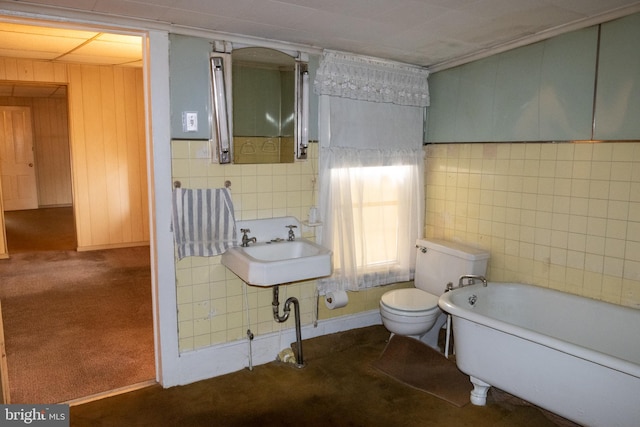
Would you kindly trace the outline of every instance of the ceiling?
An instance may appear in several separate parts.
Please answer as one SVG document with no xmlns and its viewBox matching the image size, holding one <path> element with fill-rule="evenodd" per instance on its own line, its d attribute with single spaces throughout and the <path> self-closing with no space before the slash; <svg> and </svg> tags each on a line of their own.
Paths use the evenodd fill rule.
<svg viewBox="0 0 640 427">
<path fill-rule="evenodd" d="M 82 31 L 58 28 L 0 22 L 0 57 L 23 58 L 61 62 L 101 65 L 113 65 L 142 67 L 142 52 L 141 37 L 92 31 Z M 19 97 L 59 98 L 67 96 L 66 85 L 50 85 L 19 83 L 0 83 L 0 96 Z"/>
<path fill-rule="evenodd" d="M 0 57 L 25 58 L 73 63 L 99 64 L 103 65 L 142 66 L 142 54 L 141 37 L 92 31 L 84 31 L 60 28 L 0 22 Z"/>
<path fill-rule="evenodd" d="M 171 30 L 200 29 L 351 52 L 435 68 L 444 68 L 447 64 L 463 62 L 468 58 L 505 49 L 517 43 L 521 45 L 563 32 L 598 23 L 640 11 L 640 1 L 636 0 L 214 0 L 0 0 L 0 9 L 66 16 L 87 12 L 106 22 L 118 22 L 119 17 L 142 19 L 155 25 L 163 24 Z M 71 49 L 78 44 L 75 38 L 57 37 L 55 30 L 43 30 L 37 33 L 22 36 L 23 40 L 31 40 L 27 49 L 11 50 L 7 46 L 6 34 L 0 34 L 0 54 L 22 54 L 28 51 L 35 56 L 50 59 L 49 54 L 67 52 L 60 60 L 92 62 L 97 52 L 115 62 L 133 60 L 131 47 L 124 43 L 122 53 L 113 47 L 119 45 L 112 35 L 98 35 L 94 32 L 77 35 L 92 41 L 76 50 Z M 42 33 L 49 31 L 46 43 L 40 43 Z M 11 40 L 22 38 L 14 33 Z"/>
</svg>

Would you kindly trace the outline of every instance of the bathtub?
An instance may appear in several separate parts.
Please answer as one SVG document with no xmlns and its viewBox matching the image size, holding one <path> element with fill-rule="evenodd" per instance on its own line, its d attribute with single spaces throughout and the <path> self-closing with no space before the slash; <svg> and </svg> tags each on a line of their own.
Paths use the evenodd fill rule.
<svg viewBox="0 0 640 427">
<path fill-rule="evenodd" d="M 439 300 L 440 308 L 452 315 L 454 343 L 456 362 L 460 370 L 469 376 L 474 388 L 471 394 L 471 402 L 476 405 L 485 405 L 488 388 L 493 386 L 575 422 L 587 426 L 638 426 L 640 422 L 640 310 L 615 305 L 548 289 L 524 284 L 490 282 L 486 287 L 476 284 L 445 293 Z"/>
</svg>

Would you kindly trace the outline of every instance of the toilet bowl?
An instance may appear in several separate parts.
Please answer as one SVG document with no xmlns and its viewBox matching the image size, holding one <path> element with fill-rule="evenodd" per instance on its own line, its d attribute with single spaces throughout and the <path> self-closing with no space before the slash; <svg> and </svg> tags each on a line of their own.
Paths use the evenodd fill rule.
<svg viewBox="0 0 640 427">
<path fill-rule="evenodd" d="M 434 325 L 438 316 L 442 313 L 438 306 L 438 301 L 439 297 L 416 288 L 410 288 L 406 289 L 399 289 L 388 292 L 383 295 L 380 301 L 380 309 L 383 325 L 391 332 L 401 335 L 412 336 L 416 338 L 420 337 L 430 330 Z"/>
<path fill-rule="evenodd" d="M 489 256 L 487 252 L 455 242 L 432 240 L 418 239 L 416 243 L 416 262 L 414 288 L 405 288 L 392 290 L 382 295 L 379 303 L 382 322 L 386 329 L 393 334 L 408 336 L 418 339 L 433 348 L 439 350 L 438 342 L 440 330 L 446 323 L 447 315 L 438 308 L 439 297 L 446 291 L 448 282 L 457 283 L 460 276 L 469 274 L 480 275 L 485 275 Z"/>
</svg>

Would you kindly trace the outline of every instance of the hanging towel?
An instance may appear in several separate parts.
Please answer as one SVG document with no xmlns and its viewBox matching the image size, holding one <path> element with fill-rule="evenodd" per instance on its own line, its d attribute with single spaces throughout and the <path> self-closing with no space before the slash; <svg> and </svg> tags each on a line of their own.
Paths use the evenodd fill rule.
<svg viewBox="0 0 640 427">
<path fill-rule="evenodd" d="M 212 256 L 224 253 L 227 249 L 236 245 L 237 239 L 234 210 L 230 192 L 227 188 L 211 189 L 191 189 L 175 188 L 173 194 L 173 211 L 172 226 L 179 259 L 189 256 Z"/>
</svg>

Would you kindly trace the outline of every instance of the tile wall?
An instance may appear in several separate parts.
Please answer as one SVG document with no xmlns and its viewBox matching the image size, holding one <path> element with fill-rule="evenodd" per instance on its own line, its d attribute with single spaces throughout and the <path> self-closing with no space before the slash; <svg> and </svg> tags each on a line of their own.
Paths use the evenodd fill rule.
<svg viewBox="0 0 640 427">
<path fill-rule="evenodd" d="M 469 242 L 490 250 L 492 255 L 488 273 L 491 280 L 527 282 L 640 309 L 640 143 L 516 143 L 426 145 L 426 236 Z M 180 348 L 183 352 L 245 338 L 248 328 L 257 336 L 293 327 L 292 319 L 281 325 L 272 319 L 272 291 L 246 285 L 220 263 L 220 257 L 203 258 L 191 257 L 176 263 Z M 218 187 L 230 180 L 237 220 L 292 215 L 304 221 L 310 206 L 316 202 L 317 144 L 310 144 L 310 160 L 293 164 L 239 165 L 218 165 L 209 163 L 207 141 L 172 141 L 173 175 L 185 188 Z M 315 294 L 315 282 L 281 286 L 280 301 L 295 295 L 300 301 L 303 326 L 313 323 L 317 306 L 319 320 L 377 309 L 381 294 L 393 288 L 412 286 L 405 283 L 349 294 L 350 303 L 342 309 L 328 310 Z M 304 236 L 314 238 L 314 229 L 304 229 Z"/>
<path fill-rule="evenodd" d="M 273 320 L 271 289 L 248 286 L 219 262 L 221 257 L 187 257 L 176 263 L 176 276 L 179 330 L 179 347 L 182 352 L 246 338 L 247 328 L 256 336 L 294 327 L 293 317 L 281 324 Z M 208 141 L 174 140 L 172 144 L 172 169 L 173 181 L 178 180 L 184 188 L 221 188 L 226 180 L 230 181 L 236 219 L 241 220 L 282 216 L 295 216 L 302 221 L 307 219 L 309 208 L 316 203 L 317 153 L 317 144 L 310 144 L 308 161 L 285 164 L 231 165 L 212 164 L 209 160 Z M 410 285 L 401 284 L 364 292 L 350 293 L 350 302 L 346 307 L 334 310 L 327 310 L 322 299 L 317 300 L 315 281 L 280 286 L 280 315 L 287 297 L 296 296 L 300 302 L 302 326 L 313 323 L 317 306 L 319 320 L 376 309 L 381 293 L 392 288 Z M 313 239 L 316 234 L 314 228 L 303 228 L 302 232 L 305 237 Z"/>
<path fill-rule="evenodd" d="M 447 144 L 427 146 L 426 189 L 426 236 L 469 242 L 490 251 L 489 279 L 497 281 L 518 281 L 543 286 L 640 309 L 640 143 L 608 143 L 525 143 Z"/>
</svg>

